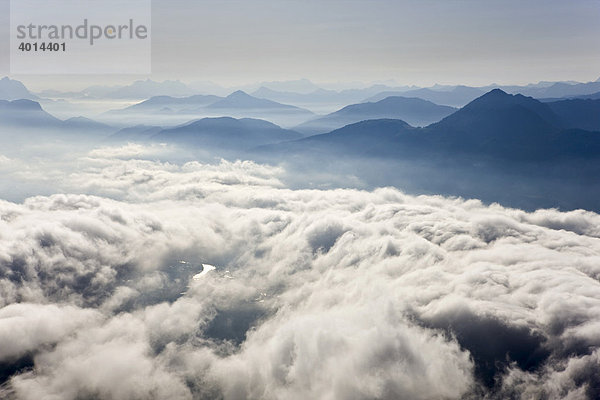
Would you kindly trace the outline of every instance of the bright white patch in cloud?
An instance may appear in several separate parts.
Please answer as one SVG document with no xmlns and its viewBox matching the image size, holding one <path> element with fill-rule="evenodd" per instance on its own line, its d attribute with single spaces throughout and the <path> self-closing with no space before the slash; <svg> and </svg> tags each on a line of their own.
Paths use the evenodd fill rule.
<svg viewBox="0 0 600 400">
<path fill-rule="evenodd" d="M 130 143 L 120 146 L 107 146 L 95 149 L 89 152 L 89 156 L 94 159 L 115 158 L 136 158 L 151 156 L 163 155 L 169 150 L 169 146 L 165 144 L 158 144 L 144 145 L 136 143 Z"/>
<path fill-rule="evenodd" d="M 217 267 L 207 264 L 202 264 L 203 269 L 200 273 L 193 276 L 193 279 L 196 280 L 201 280 L 206 275 L 210 272 L 215 270 L 216 268 Z"/>
</svg>

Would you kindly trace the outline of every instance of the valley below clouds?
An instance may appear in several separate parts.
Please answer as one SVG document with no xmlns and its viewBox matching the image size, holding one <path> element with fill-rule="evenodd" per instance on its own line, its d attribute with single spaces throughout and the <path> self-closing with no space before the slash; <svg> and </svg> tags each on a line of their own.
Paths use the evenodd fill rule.
<svg viewBox="0 0 600 400">
<path fill-rule="evenodd" d="M 17 155 L 0 156 L 0 169 L 21 185 L 39 186 L 38 179 L 52 180 L 58 190 L 13 201 L 0 200 L 0 344 L 0 397 L 10 399 L 398 399 L 501 399 L 512 398 L 569 399 L 600 398 L 600 215 L 589 211 L 543 209 L 531 212 L 460 198 L 406 194 L 396 189 L 291 189 L 284 183 L 285 169 L 248 161 L 190 162 L 157 161 L 152 146 L 104 147 L 80 154 L 76 160 L 57 165 L 28 159 L 23 170 Z"/>
</svg>

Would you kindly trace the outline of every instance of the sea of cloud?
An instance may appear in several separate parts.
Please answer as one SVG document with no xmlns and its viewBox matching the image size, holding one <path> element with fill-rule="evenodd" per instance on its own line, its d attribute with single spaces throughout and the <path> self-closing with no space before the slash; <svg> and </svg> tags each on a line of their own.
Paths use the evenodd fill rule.
<svg viewBox="0 0 600 400">
<path fill-rule="evenodd" d="M 22 202 L 0 202 L 0 399 L 46 399 L 467 399 L 483 398 L 564 399 L 599 398 L 600 391 L 600 215 L 586 211 L 539 210 L 531 213 L 470 200 L 432 196 L 409 196 L 396 189 L 356 190 L 291 190 L 282 183 L 282 169 L 246 161 L 180 164 L 144 159 L 147 149 L 131 146 L 98 149 L 83 155 L 69 172 L 55 173 L 60 194 L 29 197 Z M 0 162 L 17 171 L 18 162 L 0 157 Z M 45 170 L 41 169 L 18 175 L 24 180 Z"/>
</svg>

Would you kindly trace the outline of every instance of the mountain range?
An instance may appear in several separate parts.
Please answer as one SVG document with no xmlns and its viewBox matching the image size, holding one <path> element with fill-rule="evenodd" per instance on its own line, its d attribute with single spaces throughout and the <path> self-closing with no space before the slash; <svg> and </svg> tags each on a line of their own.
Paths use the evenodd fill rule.
<svg viewBox="0 0 600 400">
<path fill-rule="evenodd" d="M 196 90 L 179 81 L 168 81 L 158 82 L 148 79 L 144 80 L 139 80 L 124 86 L 109 86 L 97 85 L 88 87 L 80 91 L 70 91 L 70 92 L 51 90 L 46 90 L 39 93 L 41 97 L 56 98 L 81 99 L 97 99 L 134 100 L 147 99 L 153 96 L 163 96 L 183 97 L 198 94 Z"/>
<path fill-rule="evenodd" d="M 284 129 L 276 125 L 266 121 L 248 118 L 236 119 L 229 117 L 220 117 L 218 118 L 205 118 L 174 128 L 162 130 L 151 136 L 149 140 L 206 148 L 233 151 L 246 150 L 258 146 L 297 139 L 302 136 L 296 132 Z"/>
<path fill-rule="evenodd" d="M 303 143 L 328 142 L 331 149 L 343 149 L 346 154 L 369 152 L 381 156 L 412 146 L 420 146 L 419 150 L 413 153 L 436 151 L 457 154 L 475 154 L 507 159 L 536 160 L 557 156 L 575 157 L 594 153 L 599 135 L 589 131 L 600 131 L 600 100 L 576 99 L 543 103 L 530 97 L 508 94 L 499 89 L 494 89 L 458 110 L 419 99 L 393 96 L 377 102 L 351 105 L 326 116 L 314 119 L 297 127 L 296 131 L 285 130 L 272 123 L 248 118 L 206 118 L 166 130 L 150 126 L 127 128 L 131 131 L 121 131 L 120 137 L 128 136 L 145 138 L 156 136 L 175 138 L 193 144 L 192 133 L 199 136 L 198 143 L 211 143 L 225 146 L 227 137 L 235 138 L 231 146 L 237 149 L 284 141 L 292 141 L 285 145 L 286 151 L 295 148 L 301 149 Z M 214 96 L 194 96 L 183 98 L 157 96 L 121 111 L 152 113 L 167 107 L 182 109 L 207 104 L 201 108 L 212 110 L 216 113 L 260 114 L 307 115 L 307 111 L 296 107 L 256 98 L 238 90 L 225 98 Z M 63 121 L 49 114 L 35 101 L 22 99 L 12 101 L 0 100 L 0 126 L 16 128 L 54 129 L 63 132 L 83 132 L 107 135 L 116 131 L 110 126 L 81 116 Z M 293 140 L 317 131 L 330 132 L 295 142 Z M 248 137 L 231 136 L 234 129 L 241 129 Z M 412 127 L 419 122 L 423 125 L 436 120 L 440 121 L 419 129 Z M 214 136 L 223 135 L 219 138 L 207 139 L 210 131 Z M 366 138 L 374 143 L 365 146 Z M 395 139 L 388 143 L 389 134 Z M 405 137 L 400 132 L 409 132 Z"/>
<path fill-rule="evenodd" d="M 46 112 L 38 102 L 27 100 L 0 101 L 0 125 L 3 141 L 25 143 L 34 139 L 30 132 L 36 132 L 35 141 L 59 137 L 68 140 L 108 137 L 110 141 L 159 141 L 183 146 L 189 152 L 207 150 L 212 154 L 254 159 L 261 162 L 286 163 L 292 175 L 331 179 L 352 175 L 373 186 L 396 185 L 412 192 L 457 195 L 495 201 L 524 208 L 553 207 L 600 209 L 594 200 L 600 196 L 597 178 L 600 172 L 600 99 L 574 99 L 542 102 L 519 94 L 513 95 L 494 88 L 457 110 L 420 99 L 392 96 L 373 103 L 354 104 L 322 117 L 315 118 L 307 110 L 255 97 L 239 91 L 226 96 L 156 96 L 124 110 L 120 117 L 130 125 L 116 133 L 116 128 L 87 118 L 77 117 L 63 121 Z M 311 117 L 310 123 L 298 125 L 299 133 L 266 121 L 247 117 L 253 114 L 277 118 L 282 116 Z M 189 119 L 181 125 L 167 128 L 147 122 L 163 111 Z M 134 126 L 130 116 L 138 114 L 145 124 Z M 439 91 L 450 92 L 455 89 L 440 86 Z M 324 133 L 306 137 L 302 136 L 319 130 Z M 205 113 L 219 116 L 198 119 Z"/>
<path fill-rule="evenodd" d="M 216 110 L 224 110 L 236 112 L 251 112 L 294 113 L 308 115 L 312 115 L 313 113 L 307 110 L 302 109 L 298 107 L 284 104 L 265 99 L 258 98 L 247 94 L 239 89 L 226 97 L 206 106 L 207 109 Z"/>
<path fill-rule="evenodd" d="M 10 140 L 27 141 L 34 137 L 51 142 L 56 139 L 67 139 L 96 140 L 102 138 L 110 142 L 124 142 L 135 141 L 142 142 L 153 141 L 166 142 L 196 148 L 218 149 L 228 152 L 236 152 L 263 145 L 298 139 L 303 136 L 299 133 L 284 129 L 267 121 L 247 118 L 237 119 L 229 117 L 207 118 L 196 120 L 171 128 L 164 128 L 157 126 L 138 125 L 125 128 L 118 131 L 113 127 L 84 117 L 74 117 L 63 121 L 46 112 L 38 102 L 23 99 L 11 101 L 0 100 L 0 129 L 3 133 L 1 139 Z M 262 100 L 257 104 L 273 107 L 268 101 Z M 229 108 L 235 104 L 225 103 Z M 253 101 L 245 105 L 255 105 Z M 188 105 L 190 100 L 186 99 Z M 285 106 L 280 107 L 285 110 Z"/>
<path fill-rule="evenodd" d="M 319 86 L 307 79 L 296 79 L 298 80 L 284 81 L 277 81 L 263 82 L 259 84 L 259 88 L 270 90 L 274 92 L 292 92 L 298 94 L 309 94 L 321 89 Z"/>
<path fill-rule="evenodd" d="M 35 101 L 24 99 L 10 101 L 6 100 L 0 100 L 0 126 L 5 127 L 13 127 L 24 128 L 22 127 L 38 128 L 42 127 L 47 128 L 59 128 L 64 122 L 44 111 L 39 103 Z"/>
<path fill-rule="evenodd" d="M 404 121 L 389 119 L 375 119 L 352 124 L 322 135 L 317 135 L 283 145 L 286 151 L 303 150 L 303 145 L 309 143 L 312 150 L 317 142 L 327 143 L 327 149 L 343 149 L 344 154 L 387 156 L 402 153 L 409 147 L 413 157 L 420 152 L 428 154 L 434 152 L 449 155 L 467 154 L 505 159 L 536 160 L 562 156 L 577 156 L 591 153 L 588 148 L 596 148 L 600 142 L 600 134 L 584 131 L 573 121 L 597 120 L 597 106 L 594 100 L 583 100 L 591 103 L 590 108 L 583 110 L 571 100 L 566 102 L 546 103 L 521 95 L 511 95 L 499 89 L 494 89 L 443 119 L 424 128 L 415 128 Z M 570 138 L 577 138 L 578 145 L 566 145 Z M 574 112 L 579 112 L 578 118 L 572 117 Z M 269 149 L 276 152 L 276 145 Z"/>
<path fill-rule="evenodd" d="M 7 140 L 7 139 L 25 141 L 29 138 L 33 137 L 50 140 L 59 136 L 67 137 L 71 139 L 80 138 L 83 140 L 90 139 L 94 139 L 111 134 L 116 130 L 113 127 L 84 117 L 75 117 L 64 120 L 59 119 L 45 111 L 39 103 L 31 100 L 22 99 L 12 101 L 0 100 L 0 128 L 3 134 L 0 139 Z"/>
<path fill-rule="evenodd" d="M 600 99 L 600 91 L 598 92 L 586 95 L 579 95 L 570 97 L 568 98 L 586 99 L 591 99 L 596 100 Z"/>
<path fill-rule="evenodd" d="M 499 89 L 494 89 L 438 122 L 423 128 L 416 128 L 399 119 L 380 119 L 361 121 L 327 133 L 289 142 L 259 147 L 252 150 L 251 157 L 261 162 L 284 162 L 289 170 L 297 174 L 326 177 L 323 184 L 350 174 L 371 187 L 393 185 L 411 192 L 464 196 L 529 209 L 544 207 L 582 208 L 600 211 L 597 201 L 600 189 L 597 179 L 600 173 L 600 133 L 581 129 L 581 121 L 598 119 L 595 107 L 583 109 L 572 103 L 556 106 L 521 95 L 511 95 Z M 579 113 L 573 121 L 569 119 L 573 112 Z"/>
<path fill-rule="evenodd" d="M 371 102 L 378 101 L 390 96 L 395 96 L 414 97 L 430 101 L 436 104 L 457 107 L 461 107 L 485 93 L 482 89 L 465 86 L 456 86 L 456 87 L 436 89 L 425 88 L 399 92 L 395 91 L 389 92 L 391 91 L 382 92 L 365 100 Z"/>
<path fill-rule="evenodd" d="M 540 86 L 499 86 L 506 91 L 512 93 L 518 93 L 540 99 L 547 98 L 568 98 L 588 95 L 600 92 L 600 80 L 585 83 L 575 82 L 555 82 L 548 85 Z"/>
<path fill-rule="evenodd" d="M 192 96 L 184 97 L 162 96 L 154 96 L 147 100 L 119 110 L 111 111 L 115 113 L 192 113 L 199 108 L 207 106 L 224 98 L 212 95 L 194 95 Z"/>
<path fill-rule="evenodd" d="M 347 106 L 333 113 L 306 122 L 293 129 L 306 135 L 312 135 L 320 133 L 325 133 L 344 126 L 365 120 L 380 119 L 400 119 L 405 121 L 414 126 L 424 126 L 440 120 L 456 111 L 458 109 L 447 106 L 441 106 L 428 101 L 417 98 L 409 98 L 398 96 L 391 96 L 379 101 L 356 104 Z"/>
<path fill-rule="evenodd" d="M 363 88 L 337 90 L 325 89 L 319 88 L 309 93 L 299 93 L 288 91 L 279 91 L 263 86 L 251 93 L 252 96 L 295 105 L 301 107 L 306 108 L 318 113 L 329 113 L 347 105 L 363 102 L 365 98 L 372 96 L 385 91 L 398 90 L 393 93 L 404 93 L 404 91 L 412 89 L 409 87 L 391 87 L 379 84 Z"/>
<path fill-rule="evenodd" d="M 437 104 L 455 107 L 461 107 L 491 90 L 498 88 L 510 94 L 521 94 L 539 99 L 546 99 L 583 98 L 595 95 L 600 92 L 600 79 L 592 82 L 541 82 L 525 85 L 500 85 L 494 84 L 480 87 L 443 85 L 435 85 L 425 88 L 402 86 L 373 85 L 364 89 L 328 90 L 319 88 L 309 92 L 295 92 L 291 90 L 276 90 L 271 87 L 263 86 L 251 93 L 254 96 L 305 107 L 314 110 L 326 109 L 337 104 L 342 105 L 363 102 L 376 102 L 391 96 L 414 97 L 430 101 Z"/>
<path fill-rule="evenodd" d="M 8 78 L 9 77 L 5 77 L 0 80 L 0 100 L 19 100 L 21 99 L 36 100 L 39 98 L 29 91 L 22 82 Z"/>
<path fill-rule="evenodd" d="M 554 101 L 571 98 L 597 98 L 600 91 L 600 80 L 583 83 L 567 81 L 561 82 L 541 82 L 525 85 L 499 85 L 495 84 L 479 87 L 443 85 L 436 85 L 426 88 L 420 88 L 412 86 L 399 86 L 393 82 L 384 84 L 377 84 L 366 87 L 338 90 L 325 89 L 306 79 L 300 79 L 295 81 L 275 82 L 265 82 L 254 85 L 248 85 L 242 88 L 247 93 L 251 92 L 252 96 L 309 110 L 321 114 L 330 113 L 347 105 L 364 102 L 375 102 L 391 96 L 416 97 L 441 105 L 461 107 L 490 90 L 497 88 L 512 94 L 521 94 L 548 101 Z M 223 95 L 229 91 L 225 88 L 208 82 L 194 82 L 189 85 L 177 80 L 159 82 L 148 79 L 136 81 L 129 85 L 121 86 L 90 86 L 80 91 L 66 92 L 47 90 L 34 94 L 18 81 L 4 78 L 0 80 L 0 98 L 5 100 L 26 99 L 36 100 L 51 108 L 54 113 L 66 115 L 60 110 L 65 107 L 73 111 L 78 109 L 77 104 L 53 104 L 47 99 L 68 99 L 70 103 L 93 100 L 113 100 L 118 101 L 141 100 L 165 96 L 175 98 L 183 98 L 203 94 Z M 84 111 L 83 104 L 79 104 L 79 109 Z"/>
<path fill-rule="evenodd" d="M 158 125 L 183 123 L 192 119 L 207 117 L 227 116 L 235 118 L 243 118 L 266 119 L 279 125 L 292 126 L 296 125 L 314 117 L 312 112 L 302 108 L 252 96 L 242 91 L 236 91 L 225 97 L 209 95 L 197 95 L 180 98 L 169 96 L 156 96 L 134 105 L 121 109 L 109 111 L 103 115 L 104 119 L 114 123 L 123 120 L 143 124 L 153 123 Z"/>
</svg>

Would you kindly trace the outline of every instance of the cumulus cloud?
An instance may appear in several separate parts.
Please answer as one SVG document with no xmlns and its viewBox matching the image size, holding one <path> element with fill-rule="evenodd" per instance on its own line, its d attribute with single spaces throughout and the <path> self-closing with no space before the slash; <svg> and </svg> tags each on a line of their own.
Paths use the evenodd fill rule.
<svg viewBox="0 0 600 400">
<path fill-rule="evenodd" d="M 87 167 L 66 177 L 65 184 L 87 193 L 30 197 L 22 203 L 0 202 L 0 370 L 3 374 L 0 396 L 14 399 L 143 398 L 305 399 L 560 398 L 597 398 L 600 366 L 600 216 L 592 212 L 545 210 L 530 213 L 469 200 L 431 196 L 409 196 L 395 189 L 357 190 L 290 190 L 279 181 L 283 170 L 250 162 L 188 163 L 183 165 L 127 158 L 140 149 L 127 149 L 116 155 L 106 150 L 86 155 Z M 202 274 L 204 263 L 217 267 Z"/>
<path fill-rule="evenodd" d="M 60 306 L 52 304 L 23 304 L 12 304 L 0 309 L 0 341 L 5 344 L 10 343 L 10 346 L 6 345 L 0 349 L 0 359 L 5 360 L 19 357 L 46 344 L 56 343 L 79 328 L 97 321 L 102 315 L 90 309 L 82 309 L 71 306 Z"/>
<path fill-rule="evenodd" d="M 174 147 L 166 144 L 152 144 L 144 145 L 137 143 L 129 143 L 119 146 L 105 146 L 93 149 L 87 153 L 91 159 L 110 159 L 115 158 L 126 159 L 148 157 L 164 156 L 169 151 L 176 151 Z"/>
</svg>

